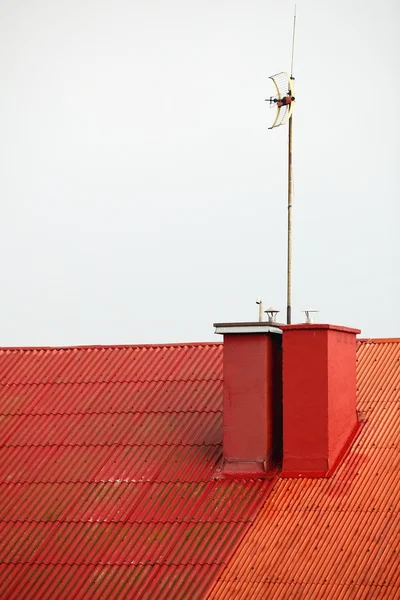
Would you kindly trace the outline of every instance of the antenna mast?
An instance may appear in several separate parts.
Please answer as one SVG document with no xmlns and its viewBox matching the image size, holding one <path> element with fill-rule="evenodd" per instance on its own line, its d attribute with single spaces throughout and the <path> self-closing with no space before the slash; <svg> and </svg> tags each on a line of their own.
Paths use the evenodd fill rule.
<svg viewBox="0 0 400 600">
<path fill-rule="evenodd" d="M 288 133 L 288 211 L 287 234 L 287 324 L 291 324 L 292 298 L 292 215 L 293 193 L 293 179 L 292 156 L 293 119 L 293 113 L 292 111 L 289 118 Z M 294 53 L 295 37 L 296 15 L 296 4 L 295 6 L 294 13 L 292 43 L 291 64 L 290 81 L 294 81 L 293 71 Z"/>
<path fill-rule="evenodd" d="M 296 16 L 296 5 L 294 12 L 290 75 L 286 72 L 281 72 L 270 77 L 274 83 L 276 95 L 269 98 L 270 106 L 275 106 L 277 110 L 271 129 L 288 123 L 289 127 L 288 136 L 288 196 L 287 261 L 287 323 L 291 324 L 292 296 L 292 220 L 293 186 L 292 151 L 293 127 L 293 110 L 295 98 L 294 93 L 294 77 L 293 72 Z"/>
</svg>

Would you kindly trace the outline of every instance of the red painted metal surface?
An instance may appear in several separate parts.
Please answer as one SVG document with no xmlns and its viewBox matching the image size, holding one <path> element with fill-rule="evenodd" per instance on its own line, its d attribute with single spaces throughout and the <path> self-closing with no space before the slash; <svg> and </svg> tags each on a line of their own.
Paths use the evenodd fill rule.
<svg viewBox="0 0 400 600">
<path fill-rule="evenodd" d="M 213 476 L 222 459 L 222 344 L 189 344 L 185 345 L 68 348 L 56 349 L 0 349 L 0 598 L 83 599 L 202 598 L 252 522 L 270 490 L 271 481 L 216 481 Z"/>
<path fill-rule="evenodd" d="M 348 599 L 385 598 L 400 598 L 400 487 L 399 464 L 400 424 L 400 340 L 368 340 L 358 344 L 357 357 L 357 406 L 362 426 L 361 433 L 331 479 L 279 479 L 256 520 L 241 542 L 227 568 L 222 572 L 216 585 L 207 598 L 215 600 L 253 600 L 299 598 Z"/>
<path fill-rule="evenodd" d="M 48 598 L 60 600 L 88 600 L 92 599 L 111 600 L 152 600 L 160 598 L 178 599 L 195 598 L 203 598 L 208 588 L 215 578 L 221 566 L 217 564 L 197 565 L 168 565 L 162 564 L 130 565 L 0 565 L 0 579 L 3 583 L 4 598 Z M 51 594 L 56 590 L 56 596 Z"/>
<path fill-rule="evenodd" d="M 338 458 L 358 430 L 358 423 L 356 409 L 356 335 L 360 331 L 330 326 L 302 324 L 284 327 L 283 336 L 283 475 L 288 477 L 301 476 L 324 476 L 331 473 Z"/>
<path fill-rule="evenodd" d="M 280 360 L 281 350 L 281 335 L 267 333 L 226 333 L 224 337 L 223 362 L 224 381 L 223 386 L 224 405 L 223 412 L 223 445 L 224 463 L 223 470 L 225 474 L 241 473 L 259 477 L 271 468 L 277 438 L 281 438 L 282 432 L 278 426 L 276 408 L 281 405 L 281 374 L 275 377 L 275 363 Z"/>
<path fill-rule="evenodd" d="M 0 494 L 5 498 L 2 507 L 2 518 L 5 524 L 21 522 L 21 509 L 24 508 L 24 521 L 47 522 L 107 522 L 166 523 L 219 520 L 238 523 L 246 520 L 250 505 L 256 506 L 263 497 L 264 491 L 257 482 L 250 481 L 247 487 L 245 502 L 242 498 L 243 490 L 236 482 L 226 483 L 222 481 L 146 483 L 131 485 L 131 482 L 115 481 L 96 483 L 61 483 L 50 486 L 46 483 L 28 484 L 1 484 Z M 175 501 L 171 507 L 171 498 Z"/>
<path fill-rule="evenodd" d="M 89 347 L 63 348 L 2 349 L 0 360 L 0 385 L 52 383 L 62 384 L 69 383 L 153 381 L 195 381 L 220 379 L 222 374 L 222 364 L 220 359 L 221 349 L 218 343 L 203 344 L 149 345 L 103 347 L 99 346 Z M 203 351 L 206 346 L 207 352 Z"/>
<path fill-rule="evenodd" d="M 26 415 L 4 416 L 1 423 L 3 446 L 9 446 L 86 445 L 112 445 L 116 444 L 131 445 L 147 445 L 154 440 L 153 445 L 202 445 L 219 444 L 221 440 L 222 427 L 221 412 L 172 412 L 139 413 L 135 412 L 88 414 Z"/>
<path fill-rule="evenodd" d="M 98 382 L 85 384 L 85 393 L 78 405 L 76 401 L 77 396 L 82 395 L 82 383 L 67 383 L 58 385 L 50 384 L 33 384 L 3 385 L 2 390 L 2 409 L 4 414 L 11 415 L 29 414 L 34 415 L 77 414 L 88 414 L 110 412 L 128 412 L 132 410 L 144 412 L 157 412 L 161 411 L 178 412 L 182 410 L 211 411 L 217 411 L 221 409 L 220 380 L 206 379 L 195 381 L 142 381 L 112 382 L 112 387 L 110 383 Z"/>
<path fill-rule="evenodd" d="M 110 482 L 117 481 L 136 482 L 201 481 L 209 479 L 222 458 L 222 448 L 218 446 L 145 446 L 137 447 L 125 445 L 71 446 L 30 446 L 24 447 L 22 456 L 20 447 L 0 447 L 0 481 L 17 483 L 62 482 Z"/>
</svg>

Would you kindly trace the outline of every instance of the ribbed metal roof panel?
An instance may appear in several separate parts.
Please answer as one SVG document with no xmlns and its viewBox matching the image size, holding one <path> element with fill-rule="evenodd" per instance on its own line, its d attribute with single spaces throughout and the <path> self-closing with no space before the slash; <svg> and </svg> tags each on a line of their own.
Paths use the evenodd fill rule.
<svg viewBox="0 0 400 600">
<path fill-rule="evenodd" d="M 2 416 L 0 423 L 2 431 L 2 446 L 86 445 L 110 445 L 114 444 L 135 445 L 149 444 L 149 440 L 152 445 L 175 445 L 179 444 L 198 445 L 220 444 L 222 436 L 222 413 L 204 412 L 182 412 L 175 413 L 158 412 L 154 413 L 142 413 L 136 412 L 126 413 L 51 415 L 32 415 Z"/>
<path fill-rule="evenodd" d="M 56 600 L 69 600 L 73 598 L 77 600 L 152 600 L 156 598 L 161 600 L 184 599 L 201 600 L 220 569 L 220 565 L 135 565 L 0 565 L 0 579 L 3 583 L 4 597 L 8 600 L 21 600 L 21 598 L 53 598 L 52 591 L 57 590 Z"/>
<path fill-rule="evenodd" d="M 59 522 L 44 521 L 40 522 L 0 522 L 0 553 L 4 564 L 30 563 L 39 564 L 138 564 L 173 564 L 177 565 L 198 564 L 221 564 L 224 557 L 224 546 L 227 540 L 234 545 L 242 533 L 245 523 L 229 522 L 194 522 L 190 523 L 130 522 Z"/>
<path fill-rule="evenodd" d="M 70 446 L 43 446 L 11 447 L 0 447 L 0 483 L 105 482 L 121 481 L 130 482 L 207 481 L 211 477 L 222 457 L 222 446 L 147 446 L 135 447 L 126 445 Z"/>
<path fill-rule="evenodd" d="M 237 549 L 227 568 L 223 570 L 217 583 L 207 598 L 220 600 L 234 598 L 238 600 L 273 598 L 279 599 L 298 598 L 400 598 L 400 488 L 399 465 L 400 398 L 400 340 L 368 340 L 359 344 L 357 354 L 358 409 L 363 426 L 361 432 L 347 456 L 331 479 L 282 479 L 278 481 L 255 522 Z"/>
<path fill-rule="evenodd" d="M 312 600 L 398 600 L 398 586 L 361 585 L 353 583 L 349 585 L 322 583 L 300 583 L 273 581 L 267 578 L 265 581 L 250 581 L 232 582 L 226 585 L 219 597 L 224 600 L 231 600 L 234 598 L 244 598 L 254 600 L 280 600 L 284 597 L 284 600 Z"/>
<path fill-rule="evenodd" d="M 113 382 L 113 384 L 101 382 L 84 384 L 80 383 L 52 384 L 33 384 L 5 385 L 0 387 L 1 402 L 0 409 L 2 415 L 28 415 L 85 414 L 117 412 L 124 413 L 135 411 L 144 412 L 166 412 L 195 411 L 200 412 L 217 411 L 221 409 L 222 401 L 220 380 L 205 380 L 190 381 L 166 381 Z"/>
<path fill-rule="evenodd" d="M 218 572 L 252 522 L 270 490 L 271 481 L 216 481 L 212 476 L 221 462 L 222 344 L 189 344 L 185 345 L 40 349 L 2 349 L 0 355 L 0 597 L 57 599 L 116 598 L 202 598 Z"/>
<path fill-rule="evenodd" d="M 246 494 L 243 496 L 243 489 L 236 481 L 228 482 L 223 481 L 144 483 L 133 485 L 129 482 L 121 481 L 89 483 L 74 482 L 49 484 L 45 483 L 6 484 L 0 485 L 0 496 L 4 498 L 2 505 L 2 521 L 9 523 L 22 522 L 21 515 L 24 522 L 99 522 L 103 523 L 116 522 L 140 523 L 209 522 L 229 522 L 236 523 L 247 520 L 252 510 L 264 497 L 264 487 L 257 482 L 251 481 L 246 484 Z"/>
<path fill-rule="evenodd" d="M 89 347 L 63 348 L 3 349 L 0 354 L 0 385 L 85 383 L 155 381 L 175 381 L 216 380 L 222 378 L 221 344 L 212 344 L 183 344 L 156 346 Z"/>
</svg>

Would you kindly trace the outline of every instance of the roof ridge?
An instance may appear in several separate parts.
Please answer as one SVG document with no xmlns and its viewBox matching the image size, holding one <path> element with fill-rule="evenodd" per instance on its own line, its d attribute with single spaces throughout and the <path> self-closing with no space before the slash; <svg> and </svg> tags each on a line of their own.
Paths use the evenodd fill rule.
<svg viewBox="0 0 400 600">
<path fill-rule="evenodd" d="M 150 344 L 152 343 L 122 344 L 106 344 L 82 345 L 60 346 L 0 346 L 0 352 L 9 351 L 22 351 L 49 350 L 57 350 L 102 349 L 117 349 L 140 348 L 156 348 L 175 347 L 198 346 L 204 347 L 205 346 L 222 345 L 222 342 L 212 341 L 207 342 L 183 342 L 159 343 Z"/>
<path fill-rule="evenodd" d="M 47 346 L 0 346 L 0 352 L 36 351 L 45 350 L 57 350 L 55 351 L 89 349 L 96 350 L 107 349 L 152 348 L 183 347 L 191 346 L 193 347 L 222 346 L 223 343 L 219 341 L 202 341 L 198 342 L 187 342 L 153 343 L 112 344 L 94 344 Z M 400 343 L 400 337 L 383 337 L 381 338 L 366 337 L 357 339 L 357 343 Z"/>
<path fill-rule="evenodd" d="M 370 344 L 391 343 L 400 343 L 400 337 L 396 337 L 394 338 L 358 338 L 357 341 L 359 343 L 366 344 Z"/>
</svg>

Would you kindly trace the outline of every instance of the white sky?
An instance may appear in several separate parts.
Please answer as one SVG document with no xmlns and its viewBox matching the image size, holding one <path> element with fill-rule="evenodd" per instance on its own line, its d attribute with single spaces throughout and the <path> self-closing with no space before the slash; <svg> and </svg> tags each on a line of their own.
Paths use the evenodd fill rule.
<svg viewBox="0 0 400 600">
<path fill-rule="evenodd" d="M 268 75 L 290 68 L 293 2 L 262 0 L 56 0 L 15 0 L 0 3 L 0 110 L 1 284 L 0 345 L 52 345 L 214 340 L 213 321 L 257 320 L 256 296 L 279 307 L 284 319 L 286 302 L 286 172 L 287 128 L 268 131 L 274 113 L 263 100 L 273 93 Z M 319 308 L 319 321 L 359 327 L 365 336 L 400 336 L 399 232 L 399 87 L 398 78 L 400 9 L 397 0 L 331 1 L 298 0 L 295 61 L 296 107 L 294 118 L 294 206 L 293 321 L 302 320 L 302 308 Z"/>
</svg>

